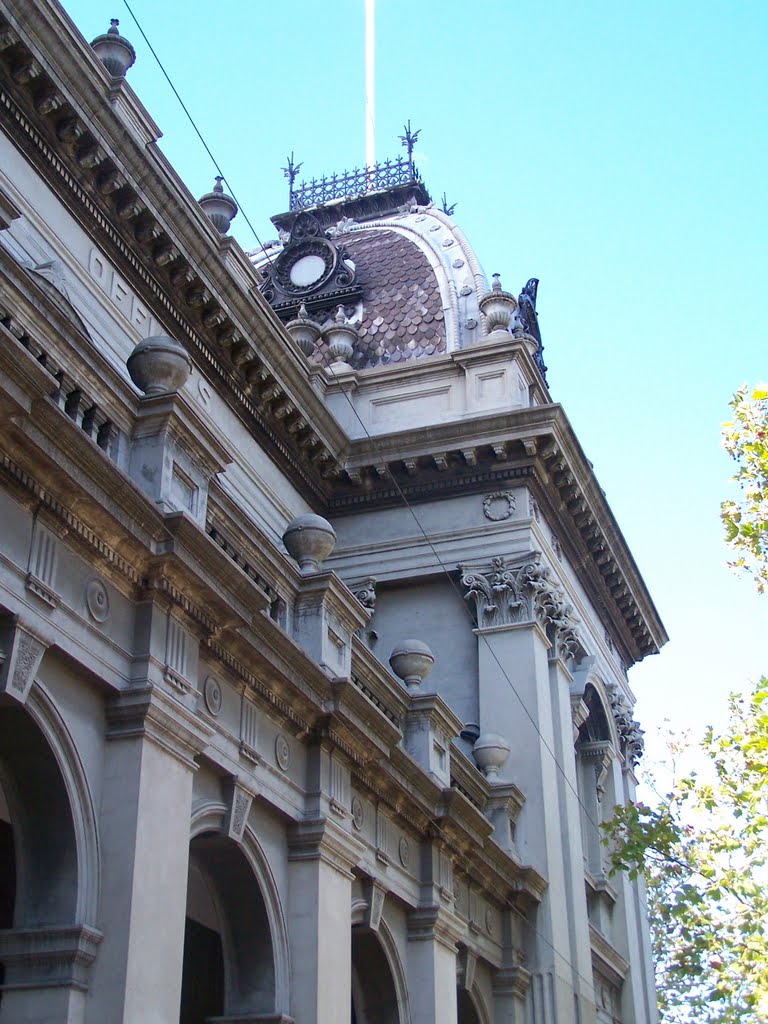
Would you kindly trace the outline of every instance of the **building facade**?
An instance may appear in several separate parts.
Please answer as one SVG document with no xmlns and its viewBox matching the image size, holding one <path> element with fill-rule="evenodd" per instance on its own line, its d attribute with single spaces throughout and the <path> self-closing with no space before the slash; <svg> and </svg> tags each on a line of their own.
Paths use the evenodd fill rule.
<svg viewBox="0 0 768 1024">
<path fill-rule="evenodd" d="M 634 794 L 634 769 L 642 750 L 626 669 L 665 643 L 665 631 L 594 474 L 561 408 L 550 398 L 537 322 L 534 280 L 517 295 L 488 280 L 454 219 L 431 204 L 411 159 L 303 187 L 291 176 L 291 210 L 275 218 L 279 239 L 248 255 L 226 234 L 236 207 L 220 186 L 197 202 L 157 147 L 158 129 L 124 76 L 135 55 L 115 28 L 89 45 L 54 0 L 0 0 L 0 652 L 0 1022 L 59 1024 L 199 1024 L 210 1021 L 316 1024 L 653 1024 L 657 1015 L 643 892 L 625 877 L 608 877 L 598 823 Z"/>
</svg>

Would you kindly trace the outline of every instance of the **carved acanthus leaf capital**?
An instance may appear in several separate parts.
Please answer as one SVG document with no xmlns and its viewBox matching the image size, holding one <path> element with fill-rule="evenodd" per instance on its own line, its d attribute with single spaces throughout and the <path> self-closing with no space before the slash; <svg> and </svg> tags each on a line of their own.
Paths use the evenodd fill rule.
<svg viewBox="0 0 768 1024">
<path fill-rule="evenodd" d="M 627 761 L 634 767 L 638 764 L 644 752 L 644 732 L 632 715 L 632 709 L 624 694 L 615 687 L 609 693 L 609 698 L 622 750 Z"/>
</svg>

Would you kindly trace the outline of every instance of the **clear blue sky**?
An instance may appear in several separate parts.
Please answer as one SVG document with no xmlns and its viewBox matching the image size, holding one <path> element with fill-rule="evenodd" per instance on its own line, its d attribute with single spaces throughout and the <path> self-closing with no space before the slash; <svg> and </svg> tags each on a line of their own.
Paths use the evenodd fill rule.
<svg viewBox="0 0 768 1024">
<path fill-rule="evenodd" d="M 730 463 L 719 447 L 719 425 L 727 416 L 728 397 L 740 384 L 768 377 L 766 359 L 768 23 L 766 0 L 630 3 L 625 0 L 537 3 L 377 0 L 377 157 L 397 156 L 403 120 L 422 130 L 416 159 L 435 200 L 446 194 L 488 274 L 500 271 L 504 285 L 517 290 L 529 276 L 540 277 L 539 307 L 552 395 L 564 406 L 598 475 L 672 638 L 665 650 L 630 673 L 641 720 L 650 733 L 663 716 L 695 729 L 723 719 L 726 693 L 768 669 L 765 633 L 768 598 L 758 601 L 750 581 L 729 574 L 719 521 L 719 501 L 733 492 Z M 189 3 L 131 1 L 131 5 L 262 239 L 275 236 L 268 217 L 287 207 L 287 188 L 280 169 L 292 149 L 310 177 L 364 163 L 363 0 Z M 128 78 L 164 132 L 162 147 L 194 195 L 208 191 L 215 173 L 121 0 L 66 0 L 65 7 L 88 40 L 105 29 L 114 16 L 139 53 Z M 256 244 L 241 216 L 232 231 L 246 249 Z"/>
</svg>

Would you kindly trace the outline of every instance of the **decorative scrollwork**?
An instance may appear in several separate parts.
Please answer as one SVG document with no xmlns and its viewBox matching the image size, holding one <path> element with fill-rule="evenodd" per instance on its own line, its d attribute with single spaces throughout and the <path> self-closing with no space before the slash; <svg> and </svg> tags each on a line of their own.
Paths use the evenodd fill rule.
<svg viewBox="0 0 768 1024">
<path fill-rule="evenodd" d="M 623 752 L 627 761 L 634 766 L 638 764 L 644 752 L 644 732 L 634 718 L 632 714 L 632 710 L 624 695 L 616 688 L 609 692 L 610 703 Z"/>
</svg>

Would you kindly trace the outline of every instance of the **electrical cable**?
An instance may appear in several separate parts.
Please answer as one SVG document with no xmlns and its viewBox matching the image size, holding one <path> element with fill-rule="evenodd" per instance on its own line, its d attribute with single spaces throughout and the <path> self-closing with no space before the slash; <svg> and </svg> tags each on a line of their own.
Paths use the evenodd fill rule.
<svg viewBox="0 0 768 1024">
<path fill-rule="evenodd" d="M 193 117 L 173 83 L 160 58 L 148 38 L 127 0 L 123 0 L 124 4 L 153 56 L 173 93 L 176 98 L 219 175 L 226 185 L 228 190 L 261 249 L 270 263 L 272 262 L 260 238 L 222 169 L 205 140 Z"/>
</svg>

